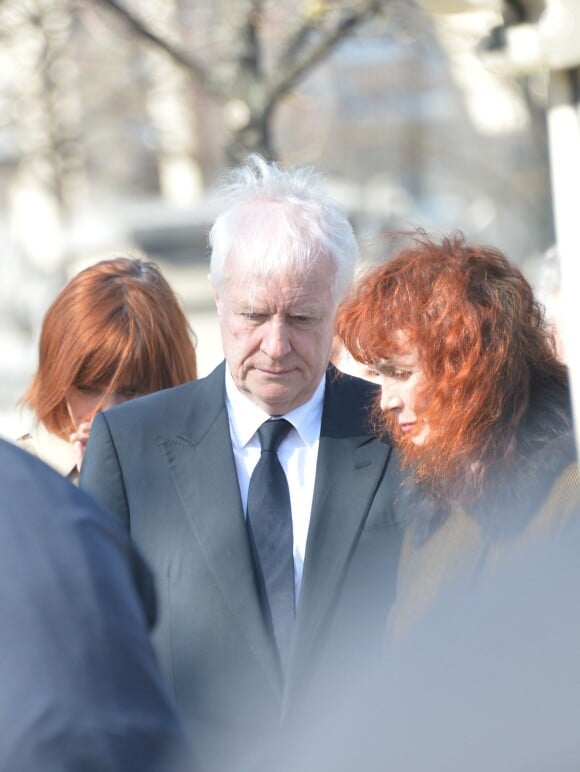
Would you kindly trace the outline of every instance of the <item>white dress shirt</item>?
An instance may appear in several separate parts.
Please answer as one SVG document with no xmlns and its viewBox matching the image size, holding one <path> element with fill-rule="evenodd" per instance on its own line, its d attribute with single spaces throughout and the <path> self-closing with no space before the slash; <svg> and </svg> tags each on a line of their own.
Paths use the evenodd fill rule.
<svg viewBox="0 0 580 772">
<path fill-rule="evenodd" d="M 282 442 L 278 450 L 278 457 L 288 480 L 291 504 L 294 547 L 293 551 L 296 598 L 298 600 L 301 583 L 307 536 L 312 505 L 324 397 L 325 381 L 324 376 L 309 401 L 282 416 L 294 426 Z M 270 416 L 247 398 L 236 386 L 226 365 L 226 405 L 228 413 L 230 431 L 243 509 L 246 514 L 249 483 L 252 472 L 260 457 L 260 445 L 257 430 Z"/>
</svg>

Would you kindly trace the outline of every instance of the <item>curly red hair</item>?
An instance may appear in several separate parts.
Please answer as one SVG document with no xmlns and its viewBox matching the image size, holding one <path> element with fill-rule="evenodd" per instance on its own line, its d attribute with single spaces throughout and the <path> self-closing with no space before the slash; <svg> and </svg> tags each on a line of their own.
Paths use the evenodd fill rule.
<svg viewBox="0 0 580 772">
<path fill-rule="evenodd" d="M 400 450 L 403 464 L 412 467 L 417 479 L 437 497 L 478 498 L 488 471 L 511 458 L 518 447 L 518 429 L 527 412 L 534 381 L 551 382 L 567 391 L 567 370 L 557 357 L 555 343 L 539 303 L 523 274 L 498 249 L 467 244 L 461 233 L 445 238 L 438 244 L 421 231 L 392 261 L 373 269 L 359 281 L 354 294 L 341 305 L 337 318 L 337 332 L 356 360 L 372 366 L 401 352 L 401 330 L 406 344 L 416 348 L 425 377 L 426 406 L 421 416 L 429 426 L 427 441 L 419 448 L 399 432 L 397 422 L 377 404 L 374 417 L 380 430 L 388 432 Z"/>
</svg>

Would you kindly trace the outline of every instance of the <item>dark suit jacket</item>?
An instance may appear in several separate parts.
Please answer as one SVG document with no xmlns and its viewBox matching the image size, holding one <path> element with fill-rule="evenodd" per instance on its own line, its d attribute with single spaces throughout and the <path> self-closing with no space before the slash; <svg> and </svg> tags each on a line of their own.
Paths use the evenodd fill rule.
<svg viewBox="0 0 580 772">
<path fill-rule="evenodd" d="M 169 757 L 183 737 L 172 702 L 161 679 L 147 630 L 155 615 L 152 577 L 119 525 L 69 482 L 24 451 L 0 440 L 0 707 L 0 772 L 59 772 L 77 770 L 90 772 L 164 772 L 175 769 Z"/>
<path fill-rule="evenodd" d="M 372 606 L 368 592 L 380 585 L 381 608 L 377 614 L 365 614 L 365 642 L 374 639 L 369 626 L 384 615 L 392 594 L 400 531 L 393 523 L 393 499 L 398 490 L 399 471 L 390 446 L 374 438 L 367 427 L 367 406 L 376 394 L 374 385 L 328 371 L 314 494 L 293 649 L 286 679 L 280 675 L 272 643 L 260 612 L 225 407 L 224 363 L 206 378 L 126 403 L 95 417 L 82 469 L 81 484 L 124 522 L 155 572 L 160 600 L 160 619 L 155 641 L 164 672 L 188 724 L 201 769 L 241 770 L 258 758 L 266 742 L 273 737 L 282 714 L 288 712 L 318 662 L 323 661 L 330 641 L 350 641 L 359 625 L 350 613 Z"/>
</svg>

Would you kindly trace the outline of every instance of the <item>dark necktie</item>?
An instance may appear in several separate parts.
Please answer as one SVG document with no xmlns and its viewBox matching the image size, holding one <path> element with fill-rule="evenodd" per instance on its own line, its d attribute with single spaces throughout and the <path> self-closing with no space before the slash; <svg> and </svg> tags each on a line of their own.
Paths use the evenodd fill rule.
<svg viewBox="0 0 580 772">
<path fill-rule="evenodd" d="M 293 539 L 290 498 L 287 480 L 277 455 L 277 448 L 293 426 L 284 419 L 270 419 L 262 424 L 258 431 L 261 447 L 261 455 L 250 479 L 247 507 L 247 524 L 253 556 L 257 582 L 265 617 L 271 624 L 283 668 L 286 663 L 293 625 L 295 608 L 294 585 Z"/>
</svg>

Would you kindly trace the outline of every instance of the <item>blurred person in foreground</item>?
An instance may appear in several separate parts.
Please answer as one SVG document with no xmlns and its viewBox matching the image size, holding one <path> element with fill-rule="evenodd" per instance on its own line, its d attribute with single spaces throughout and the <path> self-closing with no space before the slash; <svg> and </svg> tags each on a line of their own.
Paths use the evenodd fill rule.
<svg viewBox="0 0 580 772">
<path fill-rule="evenodd" d="M 440 599 L 407 634 L 393 642 L 379 659 L 362 659 L 347 671 L 339 671 L 318 685 L 317 702 L 302 714 L 294 732 L 286 737 L 276 761 L 267 772 L 384 772 L 389 769 L 410 772 L 566 772 L 580 769 L 578 718 L 580 714 L 580 615 L 578 611 L 578 587 L 580 583 L 580 510 L 563 533 L 551 532 L 497 566 L 497 570 L 484 576 L 473 586 L 464 586 Z"/>
<path fill-rule="evenodd" d="M 389 632 L 397 637 L 444 594 L 454 588 L 467 587 L 506 558 L 550 532 L 565 528 L 579 502 L 580 478 L 576 461 L 567 371 L 557 354 L 554 338 L 525 276 L 498 249 L 468 244 L 459 234 L 437 242 L 421 233 L 391 261 L 370 271 L 338 313 L 337 330 L 353 357 L 375 369 L 382 391 L 374 413 L 377 430 L 389 437 L 399 451 L 406 478 L 399 497 L 405 534 L 398 574 L 397 597 L 389 619 Z"/>
<path fill-rule="evenodd" d="M 72 278 L 52 303 L 44 318 L 40 335 L 38 368 L 22 400 L 34 413 L 38 423 L 34 431 L 18 439 L 24 448 L 76 483 L 93 418 L 97 411 L 136 397 L 183 383 L 196 378 L 195 339 L 176 296 L 156 264 L 148 260 L 120 257 L 99 262 L 85 269 Z"/>
<path fill-rule="evenodd" d="M 66 769 L 87 772 L 182 772 L 187 769 L 183 730 L 161 677 L 149 638 L 149 629 L 155 622 L 155 600 L 151 575 L 122 528 L 88 497 L 38 459 L 0 439 L 0 739 L 0 772 L 61 772 Z"/>
<path fill-rule="evenodd" d="M 95 418 L 81 473 L 81 486 L 91 492 L 124 523 L 158 575 L 162 621 L 155 639 L 163 670 L 190 729 L 199 770 L 264 769 L 281 721 L 296 710 L 317 666 L 335 644 L 346 644 L 360 632 L 349 656 L 364 657 L 364 646 L 378 646 L 392 593 L 401 532 L 394 523 L 393 501 L 399 486 L 399 469 L 388 441 L 378 441 L 367 424 L 367 413 L 378 387 L 328 368 L 336 307 L 352 282 L 358 251 L 352 229 L 341 209 L 325 193 L 321 181 L 309 168 L 284 170 L 254 155 L 246 166 L 234 171 L 224 191 L 224 209 L 211 230 L 211 273 L 226 361 L 206 378 L 105 411 Z M 256 479 L 266 457 L 280 466 L 276 491 L 286 486 L 284 514 L 272 503 L 267 506 L 256 503 Z M 353 613 L 362 608 L 370 587 L 380 586 L 382 608 L 376 608 L 376 626 L 358 630 Z M 287 432 L 274 453 L 261 447 L 261 435 L 274 424 Z M 273 485 L 261 485 L 261 499 L 266 500 Z M 267 551 L 258 549 L 266 526 Z"/>
</svg>

